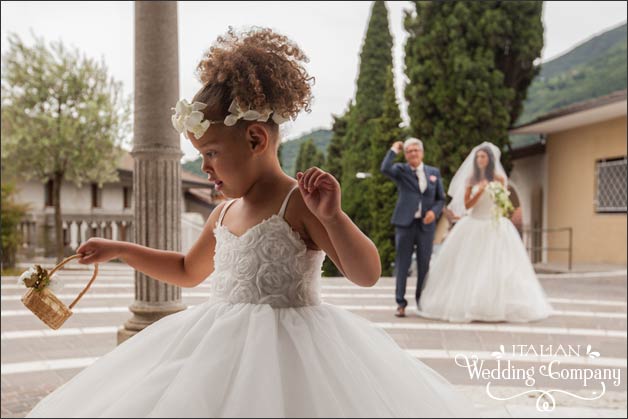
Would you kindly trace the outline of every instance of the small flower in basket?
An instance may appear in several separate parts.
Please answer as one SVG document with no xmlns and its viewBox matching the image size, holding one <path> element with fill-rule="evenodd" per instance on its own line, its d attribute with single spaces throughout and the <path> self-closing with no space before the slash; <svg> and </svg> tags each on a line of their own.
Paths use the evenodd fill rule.
<svg viewBox="0 0 628 419">
<path fill-rule="evenodd" d="M 87 291 L 95 279 L 98 273 L 98 265 L 94 264 L 94 272 L 91 279 L 83 290 L 68 307 L 53 293 L 62 289 L 62 284 L 55 276 L 55 272 L 60 269 L 68 262 L 73 259 L 80 257 L 82 255 L 74 255 L 66 259 L 57 265 L 49 272 L 39 265 L 35 265 L 23 273 L 18 280 L 18 284 L 23 284 L 28 288 L 27 293 L 21 298 L 22 303 L 34 313 L 39 318 L 52 329 L 58 329 L 72 314 L 71 310 Z"/>
<path fill-rule="evenodd" d="M 18 285 L 24 285 L 29 288 L 32 288 L 37 291 L 40 291 L 47 287 L 52 291 L 57 293 L 63 289 L 63 283 L 57 279 L 56 275 L 50 276 L 47 270 L 38 265 L 31 267 L 20 276 L 18 280 Z"/>
</svg>

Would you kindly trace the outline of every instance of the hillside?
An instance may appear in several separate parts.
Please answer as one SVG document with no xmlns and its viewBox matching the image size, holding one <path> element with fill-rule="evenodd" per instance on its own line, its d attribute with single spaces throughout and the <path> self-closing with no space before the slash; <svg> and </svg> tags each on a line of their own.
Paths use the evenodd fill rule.
<svg viewBox="0 0 628 419">
<path fill-rule="evenodd" d="M 287 173 L 294 177 L 295 165 L 300 145 L 308 139 L 312 139 L 317 149 L 323 152 L 326 158 L 327 148 L 332 135 L 332 130 L 318 129 L 294 139 L 282 143 L 282 148 L 281 157 L 282 165 Z"/>
<path fill-rule="evenodd" d="M 207 177 L 207 175 L 201 171 L 202 158 L 199 156 L 196 160 L 185 162 L 187 163 L 182 163 L 182 169 L 183 169 L 191 173 L 201 176 L 205 178 Z"/>
<path fill-rule="evenodd" d="M 300 145 L 309 138 L 312 138 L 315 146 L 326 156 L 327 148 L 332 135 L 332 130 L 319 129 L 303 135 L 295 139 L 286 141 L 282 143 L 282 166 L 287 169 L 285 170 L 289 175 L 294 176 L 294 168 Z M 196 159 L 182 164 L 182 168 L 187 171 L 203 177 L 207 176 L 201 172 L 201 156 Z"/>
<path fill-rule="evenodd" d="M 628 27 L 624 24 L 616 28 L 603 33 L 577 46 L 568 52 L 542 65 L 540 74 L 535 78 L 528 91 L 528 97 L 524 104 L 524 111 L 514 126 L 529 122 L 550 111 L 581 101 L 605 95 L 617 90 L 625 89 L 627 85 L 627 44 L 626 37 Z"/>
</svg>

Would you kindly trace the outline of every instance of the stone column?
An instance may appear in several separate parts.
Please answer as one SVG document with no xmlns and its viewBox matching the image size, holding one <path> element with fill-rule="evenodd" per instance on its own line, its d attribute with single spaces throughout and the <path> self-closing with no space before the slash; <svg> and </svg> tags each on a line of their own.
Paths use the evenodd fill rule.
<svg viewBox="0 0 628 419">
<path fill-rule="evenodd" d="M 71 219 L 70 224 L 70 244 L 71 248 L 75 250 L 78 248 L 79 242 L 79 228 L 76 221 Z"/>
<path fill-rule="evenodd" d="M 134 210 L 134 231 L 133 242 L 157 249 L 180 251 L 181 243 L 181 173 L 180 160 L 182 156 L 178 134 L 171 126 L 171 109 L 179 98 L 177 2 L 139 1 L 135 3 L 135 65 L 134 144 L 131 154 L 135 160 L 133 178 Z M 118 332 L 118 344 L 122 342 L 160 318 L 186 308 L 181 301 L 181 289 L 156 280 L 136 271 L 135 276 L 135 302 L 129 307 L 133 315 Z"/>
</svg>

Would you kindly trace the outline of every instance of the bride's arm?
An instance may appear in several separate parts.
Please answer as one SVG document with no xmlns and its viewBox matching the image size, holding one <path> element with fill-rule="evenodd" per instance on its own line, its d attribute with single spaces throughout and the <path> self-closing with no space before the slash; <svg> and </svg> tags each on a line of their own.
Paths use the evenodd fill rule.
<svg viewBox="0 0 628 419">
<path fill-rule="evenodd" d="M 468 209 L 472 208 L 477 202 L 483 193 L 486 187 L 486 184 L 481 184 L 476 194 L 472 197 L 471 194 L 472 190 L 472 186 L 471 185 L 467 186 L 466 190 L 465 191 L 464 204 L 465 202 L 465 208 Z"/>
</svg>

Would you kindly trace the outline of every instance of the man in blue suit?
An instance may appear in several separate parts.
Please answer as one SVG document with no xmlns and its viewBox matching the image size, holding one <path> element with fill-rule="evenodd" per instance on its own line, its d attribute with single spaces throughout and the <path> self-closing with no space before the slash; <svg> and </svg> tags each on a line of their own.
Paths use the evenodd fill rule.
<svg viewBox="0 0 628 419">
<path fill-rule="evenodd" d="M 415 297 L 418 302 L 425 278 L 428 271 L 431 256 L 436 225 L 436 221 L 440 216 L 445 203 L 445 196 L 439 169 L 423 164 L 423 144 L 419 139 L 411 138 L 403 142 L 399 141 L 394 143 L 392 147 L 387 153 L 381 165 L 381 172 L 392 179 L 396 184 L 398 192 L 398 198 L 391 221 L 395 228 L 396 259 L 395 263 L 396 277 L 396 300 L 398 307 L 395 316 L 404 317 L 407 304 L 405 296 L 407 277 L 412 257 L 414 246 L 417 245 L 417 264 L 418 276 Z M 392 163 L 403 147 L 406 163 Z"/>
</svg>

